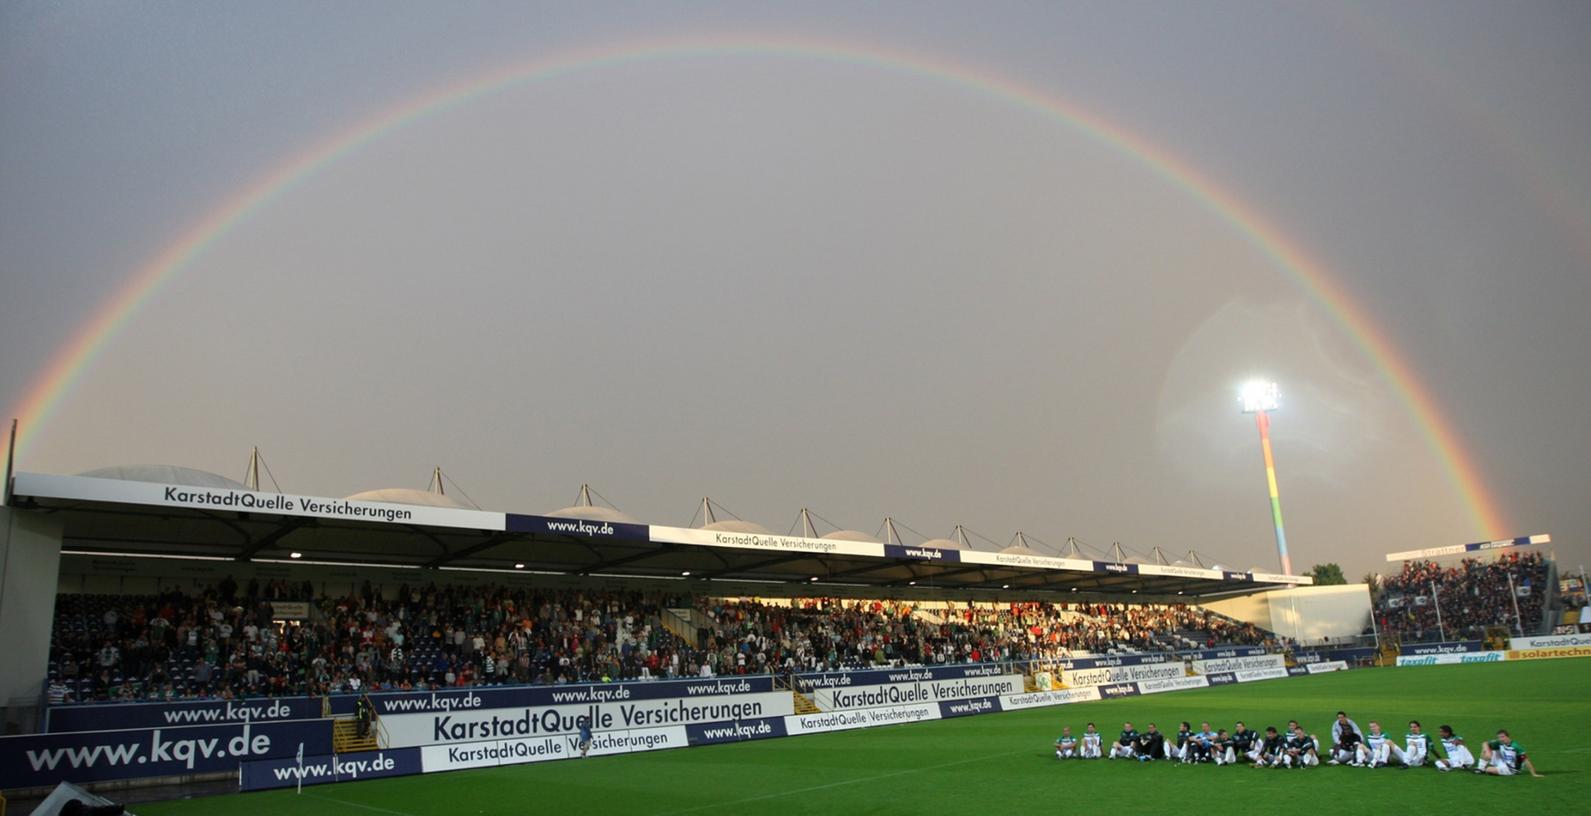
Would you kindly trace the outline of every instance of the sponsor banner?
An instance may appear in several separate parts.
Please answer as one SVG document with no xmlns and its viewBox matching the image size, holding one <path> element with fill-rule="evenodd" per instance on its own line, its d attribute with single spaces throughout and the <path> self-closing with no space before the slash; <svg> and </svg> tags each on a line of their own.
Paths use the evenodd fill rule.
<svg viewBox="0 0 1591 816">
<path fill-rule="evenodd" d="M 1374 656 L 1377 650 L 1371 646 L 1361 648 L 1336 649 L 1318 652 L 1295 654 L 1295 663 L 1302 665 L 1325 661 L 1338 660 L 1351 664 Z"/>
<path fill-rule="evenodd" d="M 46 709 L 46 732 L 55 733 L 234 723 L 315 719 L 323 715 L 320 697 L 289 697 L 246 700 L 217 700 L 164 703 L 84 704 L 53 706 Z"/>
<path fill-rule="evenodd" d="M 1132 696 L 1137 696 L 1139 693 L 1136 683 L 1113 683 L 1115 684 L 1102 685 L 1097 688 L 1100 695 L 1101 699 L 1109 699 Z"/>
<path fill-rule="evenodd" d="M 1452 665 L 1460 664 L 1500 662 L 1510 657 L 1512 653 L 1505 654 L 1501 651 L 1486 651 L 1482 652 L 1455 652 L 1420 655 L 1399 655 L 1395 664 L 1400 667 L 1411 666 Z"/>
<path fill-rule="evenodd" d="M 939 703 L 940 710 L 942 719 L 964 716 L 991 713 L 1001 713 L 1000 697 L 990 696 Z"/>
<path fill-rule="evenodd" d="M 418 774 L 422 772 L 421 749 L 409 748 L 383 751 L 337 755 L 305 756 L 301 763 L 293 756 L 242 762 L 240 768 L 240 791 L 252 791 L 298 786 L 301 775 L 303 786 Z"/>
<path fill-rule="evenodd" d="M 812 691 L 812 699 L 821 710 L 828 711 L 885 706 L 894 706 L 982 697 L 996 696 L 1020 692 L 1024 689 L 1023 676 L 1014 674 L 990 677 L 966 678 L 877 685 L 824 688 Z"/>
<path fill-rule="evenodd" d="M 1019 554 L 969 550 L 959 552 L 960 562 L 994 566 L 1015 567 L 1084 572 L 1094 572 L 1094 562 L 1090 560 L 1027 554 Z"/>
<path fill-rule="evenodd" d="M 1522 650 L 1515 650 L 1507 652 L 1507 659 L 1514 660 L 1547 659 L 1582 657 L 1591 656 L 1591 647 L 1581 646 Z"/>
<path fill-rule="evenodd" d="M 419 748 L 423 773 L 530 763 L 580 757 L 579 735 L 565 735 L 492 740 L 449 745 L 430 745 Z M 684 747 L 688 744 L 684 725 L 659 728 L 621 730 L 594 734 L 587 755 L 599 756 Z"/>
<path fill-rule="evenodd" d="M 741 721 L 686 725 L 685 729 L 689 746 L 715 744 L 787 736 L 784 717 L 770 717 Z"/>
<path fill-rule="evenodd" d="M 1173 662 L 1174 657 L 1164 654 L 1135 654 L 1131 655 L 1065 659 L 1059 662 L 1059 666 L 1064 670 L 1084 669 L 1138 665 Z"/>
<path fill-rule="evenodd" d="M 508 513 L 505 519 L 506 531 L 553 535 L 570 535 L 603 540 L 649 541 L 649 527 L 644 524 L 596 521 L 574 518 L 553 517 Z"/>
<path fill-rule="evenodd" d="M 310 603 L 302 601 L 271 601 L 272 617 L 276 620 L 307 620 L 310 615 Z"/>
<path fill-rule="evenodd" d="M 1288 676 L 1305 676 L 1309 673 L 1307 667 L 1303 666 L 1294 666 L 1286 669 Z"/>
<path fill-rule="evenodd" d="M 1197 660 L 1218 660 L 1236 658 L 1262 656 L 1268 654 L 1264 647 L 1233 647 L 1227 648 L 1181 653 L 1181 657 Z"/>
<path fill-rule="evenodd" d="M 257 513 L 276 515 L 492 531 L 504 531 L 506 514 L 464 509 L 418 506 L 219 488 L 209 488 L 75 476 L 17 473 L 14 480 L 14 494 L 29 497 Z"/>
<path fill-rule="evenodd" d="M 1193 660 L 1191 666 L 1196 673 L 1203 674 L 1283 667 L 1285 663 L 1285 656 L 1278 654 L 1262 654 L 1257 656 L 1239 657 L 1215 660 Z"/>
<path fill-rule="evenodd" d="M 1141 681 L 1137 683 L 1139 694 L 1149 694 L 1162 692 L 1206 687 L 1209 681 L 1203 676 L 1185 677 L 1159 680 Z"/>
<path fill-rule="evenodd" d="M 1298 585 L 1310 585 L 1314 583 L 1314 579 L 1309 576 L 1295 576 L 1255 572 L 1250 574 L 1251 580 L 1257 583 L 1280 583 Z"/>
<path fill-rule="evenodd" d="M 1224 580 L 1239 582 L 1253 582 L 1253 576 L 1249 573 L 1243 572 L 1223 571 Z"/>
<path fill-rule="evenodd" d="M 1128 665 L 1063 671 L 1063 683 L 1069 687 L 1152 680 L 1181 678 L 1187 676 L 1182 662 Z"/>
<path fill-rule="evenodd" d="M 576 734 L 580 717 L 589 717 L 593 732 L 619 731 L 787 715 L 793 713 L 793 697 L 786 691 L 701 698 L 687 698 L 473 710 L 456 710 L 445 713 L 395 714 L 380 718 L 392 748 L 492 740 Z"/>
<path fill-rule="evenodd" d="M 1304 669 L 1310 674 L 1315 674 L 1348 670 L 1348 666 L 1344 661 L 1337 660 L 1335 661 L 1326 661 L 1307 664 Z"/>
<path fill-rule="evenodd" d="M 382 716 L 413 713 L 531 707 L 587 703 L 610 703 L 634 700 L 698 697 L 770 692 L 774 690 L 772 676 L 708 678 L 692 680 L 650 681 L 553 686 L 521 686 L 459 689 L 428 692 L 402 692 L 374 693 L 370 695 L 377 714 Z M 354 713 L 357 695 L 335 695 L 331 702 L 331 713 L 341 715 Z"/>
<path fill-rule="evenodd" d="M 1218 673 L 1206 675 L 1206 680 L 1210 686 L 1227 685 L 1238 683 L 1235 673 L 1227 672 L 1225 673 Z"/>
<path fill-rule="evenodd" d="M 1241 670 L 1233 672 L 1237 682 L 1242 683 L 1284 678 L 1289 676 L 1288 670 L 1284 668 L 1271 668 L 1269 669 Z"/>
<path fill-rule="evenodd" d="M 1140 574 L 1192 578 L 1208 580 L 1224 580 L 1224 574 L 1222 570 L 1154 564 L 1143 564 L 1138 566 Z"/>
<path fill-rule="evenodd" d="M 1539 534 L 1517 538 L 1399 552 L 1386 555 L 1387 562 L 1441 557 L 1461 554 L 1469 552 L 1485 551 L 1551 543 L 1551 535 Z"/>
<path fill-rule="evenodd" d="M 808 693 L 821 688 L 892 684 L 979 677 L 994 677 L 1006 672 L 999 663 L 970 663 L 941 666 L 803 674 L 794 676 L 794 682 L 797 690 Z"/>
<path fill-rule="evenodd" d="M 1099 687 L 1091 686 L 1073 689 L 1067 689 L 1008 695 L 1000 698 L 1001 710 L 1006 711 L 1092 701 L 1097 701 L 1101 699 Z"/>
<path fill-rule="evenodd" d="M 1483 650 L 1483 642 L 1479 640 L 1466 641 L 1412 644 L 1406 644 L 1401 647 L 1401 654 L 1412 656 L 1469 652 L 1479 652 Z"/>
<path fill-rule="evenodd" d="M 1140 565 L 1135 563 L 1121 563 L 1101 561 L 1093 561 L 1093 571 L 1102 573 L 1123 574 L 1138 574 Z"/>
<path fill-rule="evenodd" d="M 1550 649 L 1570 647 L 1591 647 L 1591 635 L 1570 634 L 1561 635 L 1511 638 L 1509 645 L 1511 650 L 1522 651 L 1540 649 Z"/>
<path fill-rule="evenodd" d="M 331 754 L 331 721 L 311 720 L 122 730 L 0 737 L 0 789 L 52 786 L 61 781 L 84 782 L 236 771 L 241 761 L 295 756 L 301 743 L 307 755 Z"/>
<path fill-rule="evenodd" d="M 649 539 L 654 542 L 780 552 L 807 553 L 818 555 L 843 555 L 883 557 L 884 545 L 879 543 L 807 538 L 769 534 L 746 533 L 660 526 L 649 526 L 648 532 Z"/>
<path fill-rule="evenodd" d="M 815 733 L 916 722 L 940 719 L 940 706 L 931 702 L 908 706 L 885 707 L 789 716 L 785 718 L 786 730 L 790 735 Z"/>
<path fill-rule="evenodd" d="M 899 558 L 940 562 L 946 563 L 959 562 L 962 551 L 920 546 L 906 546 L 887 544 L 884 548 L 884 556 L 891 558 Z"/>
</svg>

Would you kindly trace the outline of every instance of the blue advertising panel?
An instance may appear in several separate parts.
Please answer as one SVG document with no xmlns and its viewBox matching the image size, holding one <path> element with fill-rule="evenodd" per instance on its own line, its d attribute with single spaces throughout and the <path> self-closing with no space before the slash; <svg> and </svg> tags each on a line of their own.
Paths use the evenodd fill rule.
<svg viewBox="0 0 1591 816">
<path fill-rule="evenodd" d="M 819 673 L 795 675 L 794 680 L 797 690 L 807 692 L 821 688 L 896 684 L 995 676 L 1006 673 L 1007 669 L 996 663 L 971 663 L 943 666 Z"/>
<path fill-rule="evenodd" d="M 1197 660 L 1215 660 L 1245 657 L 1262 656 L 1267 653 L 1264 647 L 1252 646 L 1240 646 L 1179 653 L 1179 657 Z"/>
<path fill-rule="evenodd" d="M 951 701 L 938 702 L 941 718 L 947 718 L 990 713 L 1000 713 L 1002 709 L 999 698 L 990 696 Z"/>
<path fill-rule="evenodd" d="M 301 775 L 303 786 L 418 774 L 422 773 L 421 751 L 417 748 L 401 748 L 381 751 L 333 755 L 304 756 L 301 764 L 295 756 L 242 762 L 240 769 L 240 791 L 252 791 L 297 786 Z"/>
<path fill-rule="evenodd" d="M 1087 658 L 1075 658 L 1060 661 L 1058 665 L 1064 670 L 1074 670 L 1165 663 L 1179 658 L 1166 654 L 1134 654 L 1127 655 Z"/>
<path fill-rule="evenodd" d="M 522 708 L 595 703 L 620 703 L 630 701 L 770 692 L 774 690 L 772 676 L 705 678 L 693 680 L 651 681 L 549 686 L 517 686 L 477 687 L 419 692 L 382 692 L 369 695 L 378 715 L 443 712 L 503 708 Z M 358 697 L 350 694 L 334 696 L 330 704 L 333 715 L 352 714 Z"/>
<path fill-rule="evenodd" d="M 688 724 L 684 725 L 688 746 L 705 745 L 788 736 L 784 717 L 766 717 L 727 722 Z"/>
<path fill-rule="evenodd" d="M 1108 699 L 1131 696 L 1138 696 L 1140 692 L 1136 683 L 1116 683 L 1099 686 L 1097 687 L 1099 691 L 1101 699 Z"/>
<path fill-rule="evenodd" d="M 889 558 L 902 558 L 949 563 L 960 563 L 960 552 L 956 550 L 917 546 L 903 546 L 890 544 L 884 546 L 885 556 Z"/>
<path fill-rule="evenodd" d="M 623 523 L 508 513 L 505 520 L 506 531 L 540 534 L 570 535 L 602 540 L 637 541 L 650 541 L 650 531 L 647 524 Z"/>
<path fill-rule="evenodd" d="M 171 702 L 128 703 L 89 703 L 52 706 L 46 709 L 46 732 L 55 733 L 79 731 L 169 727 L 195 725 L 316 719 L 322 715 L 322 699 L 315 697 L 283 697 L 240 700 L 202 700 Z"/>
<path fill-rule="evenodd" d="M 1138 565 L 1134 563 L 1123 563 L 1099 561 L 1093 561 L 1094 572 L 1112 573 L 1115 574 L 1138 574 L 1139 570 Z"/>
<path fill-rule="evenodd" d="M 1401 646 L 1401 654 L 1415 656 L 1483 651 L 1484 649 L 1482 641 L 1476 640 L 1467 641 L 1428 643 L 1405 644 Z"/>
<path fill-rule="evenodd" d="M 1205 675 L 1207 683 L 1211 686 L 1235 684 L 1237 680 L 1235 673 L 1229 672 L 1222 672 Z"/>
<path fill-rule="evenodd" d="M 331 753 L 332 731 L 330 720 L 291 721 L 32 735 L 0 738 L 0 789 L 52 786 L 61 781 L 84 782 L 216 772 L 236 771 L 243 760 L 295 757 L 301 744 L 306 755 Z"/>
</svg>

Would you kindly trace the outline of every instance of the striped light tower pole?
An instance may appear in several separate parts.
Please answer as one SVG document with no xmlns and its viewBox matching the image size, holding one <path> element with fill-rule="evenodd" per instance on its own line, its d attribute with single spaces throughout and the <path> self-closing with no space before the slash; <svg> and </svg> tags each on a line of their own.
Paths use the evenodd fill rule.
<svg viewBox="0 0 1591 816">
<path fill-rule="evenodd" d="M 1279 408 L 1279 389 L 1275 382 L 1255 380 L 1244 384 L 1240 392 L 1240 398 L 1244 413 L 1254 413 L 1260 435 L 1281 572 L 1287 575 L 1293 574 L 1287 547 L 1269 431 L 1268 412 Z"/>
</svg>

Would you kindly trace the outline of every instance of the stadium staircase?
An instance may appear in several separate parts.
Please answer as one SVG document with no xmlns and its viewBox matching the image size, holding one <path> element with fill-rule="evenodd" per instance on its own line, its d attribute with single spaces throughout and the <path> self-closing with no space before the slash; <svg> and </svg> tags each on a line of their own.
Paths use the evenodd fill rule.
<svg viewBox="0 0 1591 816">
<path fill-rule="evenodd" d="M 792 690 L 794 705 L 794 710 L 796 714 L 812 714 L 819 713 L 820 709 L 812 699 L 806 695 L 798 691 Z"/>
<path fill-rule="evenodd" d="M 363 738 L 358 737 L 358 724 L 354 717 L 341 717 L 333 720 L 333 752 L 339 754 L 380 750 L 378 742 L 379 721 L 373 722 L 370 732 Z"/>
<path fill-rule="evenodd" d="M 689 608 L 667 608 L 662 611 L 659 617 L 662 628 L 672 634 L 678 637 L 692 648 L 700 648 L 699 637 L 699 629 L 692 617 L 696 610 Z"/>
</svg>

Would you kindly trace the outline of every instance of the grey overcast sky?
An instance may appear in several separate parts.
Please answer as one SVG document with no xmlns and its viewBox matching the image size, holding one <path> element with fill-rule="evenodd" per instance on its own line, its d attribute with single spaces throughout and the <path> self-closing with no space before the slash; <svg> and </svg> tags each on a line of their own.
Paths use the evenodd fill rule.
<svg viewBox="0 0 1591 816">
<path fill-rule="evenodd" d="M 568 504 L 583 481 L 641 520 L 685 524 L 702 495 L 782 533 L 804 505 L 841 525 L 873 532 L 887 514 L 933 537 L 959 523 L 1003 545 L 1019 528 L 1047 542 L 1199 551 L 1230 566 L 1275 568 L 1275 555 L 1257 434 L 1234 400 L 1235 384 L 1254 374 L 1279 379 L 1287 402 L 1273 423 L 1281 492 L 1296 567 L 1336 560 L 1357 577 L 1389 551 L 1549 531 L 1566 566 L 1587 561 L 1591 521 L 1591 5 L 1582 2 L 1208 3 L 0 3 L 0 405 L 21 406 L 51 357 L 147 263 L 248 186 L 336 134 L 440 89 L 532 61 L 669 40 L 730 43 L 789 37 L 964 66 L 1071 103 L 1186 160 L 1318 258 L 1416 372 L 1475 463 L 1508 528 L 1482 530 L 1395 387 L 1325 307 L 1237 229 L 1143 162 L 1064 123 L 970 86 L 874 65 L 744 49 L 602 65 L 468 99 L 375 138 L 295 183 L 203 249 L 115 331 L 48 416 L 31 416 L 19 469 L 69 473 L 122 462 L 171 462 L 239 477 L 255 444 L 286 491 L 336 496 L 388 485 L 422 487 L 437 464 L 485 508 L 537 513 Z"/>
</svg>

